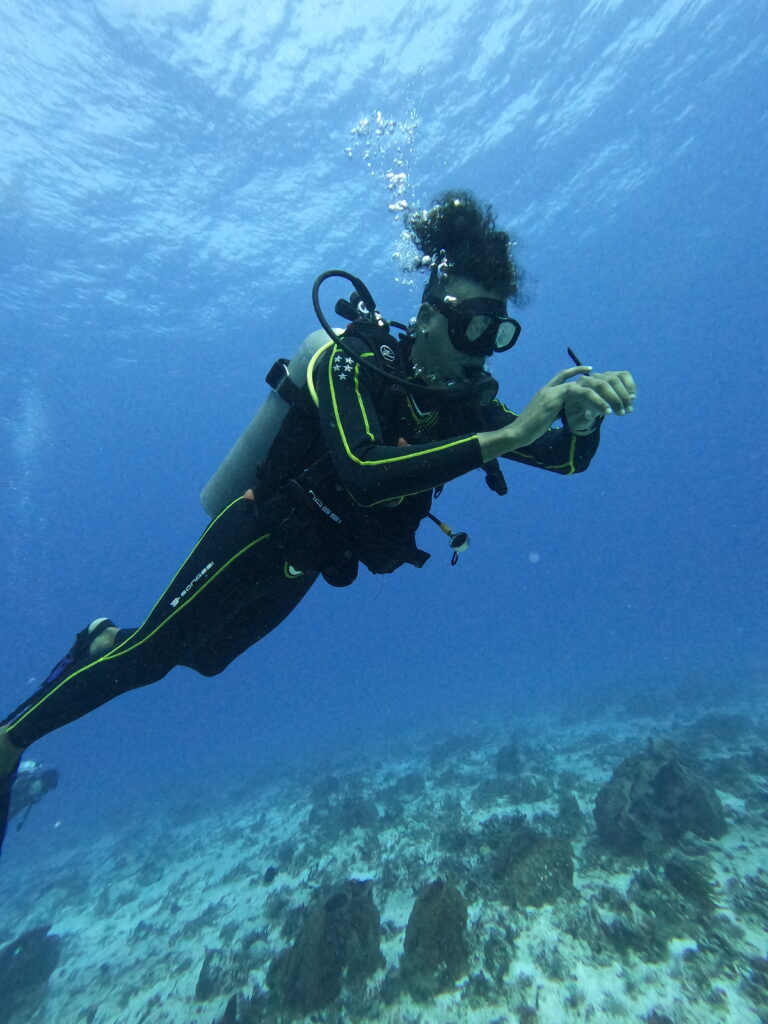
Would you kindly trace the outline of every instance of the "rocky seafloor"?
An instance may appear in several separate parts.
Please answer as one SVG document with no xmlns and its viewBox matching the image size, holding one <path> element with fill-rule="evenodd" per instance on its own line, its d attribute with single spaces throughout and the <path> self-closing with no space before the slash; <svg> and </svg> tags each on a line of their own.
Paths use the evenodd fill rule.
<svg viewBox="0 0 768 1024">
<path fill-rule="evenodd" d="M 165 816 L 74 850 L 47 870 L 31 867 L 12 879 L 0 877 L 0 1024 L 256 1024 L 297 1020 L 394 1024 L 566 1024 L 579 1021 L 695 1024 L 768 1022 L 768 749 L 765 714 L 737 705 L 697 715 L 678 712 L 656 720 L 616 711 L 598 726 L 524 719 L 467 733 L 422 739 L 264 784 L 246 783 L 215 805 L 186 805 Z"/>
</svg>

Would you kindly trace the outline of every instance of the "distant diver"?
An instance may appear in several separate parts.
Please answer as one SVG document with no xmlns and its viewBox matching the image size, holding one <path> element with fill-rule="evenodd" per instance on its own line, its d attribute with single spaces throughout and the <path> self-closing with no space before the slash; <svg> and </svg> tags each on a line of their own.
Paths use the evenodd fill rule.
<svg viewBox="0 0 768 1024">
<path fill-rule="evenodd" d="M 277 361 L 266 378 L 273 391 L 203 492 L 202 501 L 213 520 L 139 628 L 121 629 L 103 617 L 84 628 L 38 689 L 0 724 L 0 844 L 10 806 L 12 781 L 24 750 L 37 740 L 125 692 L 155 682 L 179 665 L 213 677 L 285 619 L 321 575 L 333 587 L 353 583 L 361 564 L 374 573 L 390 573 L 405 564 L 421 567 L 429 556 L 417 547 L 415 533 L 423 519 L 434 519 L 448 536 L 453 561 L 468 544 L 468 537 L 439 521 L 431 512 L 432 498 L 449 482 L 475 469 L 484 469 L 490 489 L 501 495 L 507 490 L 498 457 L 565 475 L 585 471 L 597 449 L 603 417 L 631 413 L 637 389 L 629 371 L 594 372 L 583 364 L 561 370 L 515 415 L 497 398 L 498 384 L 485 368 L 488 357 L 514 347 L 521 325 L 507 313 L 507 301 L 518 299 L 521 273 L 513 258 L 509 234 L 496 228 L 494 212 L 466 191 L 451 191 L 439 197 L 430 209 L 412 213 L 406 224 L 420 255 L 415 267 L 429 275 L 416 316 L 408 325 L 385 321 L 363 282 L 344 271 L 330 271 L 316 280 L 312 297 L 322 328 L 309 336 L 291 361 Z M 331 328 L 318 299 L 320 288 L 330 277 L 351 283 L 355 292 L 335 305 L 347 328 Z"/>
<path fill-rule="evenodd" d="M 24 815 L 17 827 L 21 828 L 32 807 L 40 801 L 48 793 L 57 788 L 60 775 L 56 769 L 46 767 L 42 764 L 31 760 L 23 760 L 18 766 L 10 793 L 10 803 L 8 811 L 8 818 L 12 819 L 19 815 Z"/>
</svg>

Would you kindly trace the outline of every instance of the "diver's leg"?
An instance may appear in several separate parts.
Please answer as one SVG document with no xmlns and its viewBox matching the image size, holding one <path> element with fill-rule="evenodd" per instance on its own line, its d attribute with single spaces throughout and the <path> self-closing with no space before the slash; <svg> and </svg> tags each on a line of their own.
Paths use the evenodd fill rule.
<svg viewBox="0 0 768 1024">
<path fill-rule="evenodd" d="M 90 623 L 83 631 L 77 635 L 75 643 L 66 656 L 60 661 L 47 678 L 46 683 L 54 678 L 60 678 L 67 669 L 73 669 L 76 663 L 82 666 L 87 661 L 94 660 L 112 648 L 121 633 L 129 634 L 133 631 L 123 631 L 117 628 L 107 618 L 99 618 Z M 0 724 L 0 780 L 15 773 L 18 764 L 25 748 L 14 744 L 10 739 L 8 724 Z"/>
<path fill-rule="evenodd" d="M 7 735 L 7 730 L 0 728 L 0 849 L 1 851 L 10 815 L 11 792 L 23 751 L 13 745 Z"/>
<path fill-rule="evenodd" d="M 5 728 L 0 728 L 0 777 L 6 776 L 14 772 L 22 754 L 23 750 L 17 747 L 12 744 Z"/>
<path fill-rule="evenodd" d="M 81 633 L 70 655 L 60 661 L 39 689 L 0 724 L 0 848 L 5 832 L 12 784 L 23 750 L 37 739 L 95 709 L 121 693 L 149 684 L 163 677 L 174 665 L 186 665 L 205 675 L 214 675 L 283 620 L 303 597 L 317 578 L 317 573 L 297 573 L 291 570 L 273 536 L 258 525 L 251 502 L 243 498 L 229 506 L 207 529 L 193 551 L 138 630 L 119 630 L 106 620 L 97 620 Z M 89 644 L 88 637 L 95 626 L 99 632 Z"/>
<path fill-rule="evenodd" d="M 193 551 L 139 629 L 119 637 L 113 648 L 58 673 L 59 665 L 35 693 L 0 724 L 5 730 L 4 741 L 20 752 L 37 739 L 99 707 L 117 695 L 159 680 L 175 665 L 187 665 L 204 674 L 213 674 L 280 622 L 307 591 L 316 577 L 313 573 L 295 580 L 285 575 L 283 558 L 271 535 L 260 530 L 251 503 L 243 499 L 231 504 L 207 529 Z M 256 622 L 245 632 L 240 618 L 243 607 L 265 616 L 265 625 Z M 215 648 L 220 643 L 225 649 L 221 658 Z M 234 626 L 227 632 L 230 620 Z"/>
<path fill-rule="evenodd" d="M 243 652 L 258 642 L 281 623 L 300 602 L 317 579 L 317 573 L 298 572 L 285 562 L 280 560 L 274 564 L 272 572 L 259 586 L 251 587 L 248 600 L 232 604 L 231 614 L 219 618 L 212 628 L 199 635 L 199 641 L 194 647 L 189 646 L 179 662 L 205 676 L 212 676 L 220 673 Z"/>
<path fill-rule="evenodd" d="M 236 576 L 231 568 L 178 610 L 174 635 L 162 624 L 148 631 L 150 620 L 137 630 L 128 632 L 109 626 L 91 644 L 89 663 L 73 669 L 68 677 L 52 672 L 59 689 L 46 693 L 36 692 L 37 704 L 26 703 L 9 717 L 0 729 L 0 850 L 2 846 L 10 807 L 11 788 L 24 748 L 37 738 L 82 715 L 126 690 L 149 684 L 166 673 L 171 664 L 167 651 L 176 651 L 173 664 L 185 665 L 208 677 L 223 671 L 237 656 L 277 626 L 292 611 L 317 579 L 317 573 L 298 573 L 285 563 L 281 554 L 265 542 L 262 547 L 254 546 L 245 555 Z M 66 695 L 66 687 L 77 684 L 78 693 Z M 119 675 L 113 673 L 113 663 L 123 669 Z M 12 739 L 9 733 L 16 721 Z M 90 703 L 84 703 L 90 693 Z"/>
<path fill-rule="evenodd" d="M 14 766 L 4 775 L 0 776 L 0 849 L 1 851 L 5 836 L 10 813 L 11 792 L 17 769 L 19 763 L 17 758 Z"/>
</svg>

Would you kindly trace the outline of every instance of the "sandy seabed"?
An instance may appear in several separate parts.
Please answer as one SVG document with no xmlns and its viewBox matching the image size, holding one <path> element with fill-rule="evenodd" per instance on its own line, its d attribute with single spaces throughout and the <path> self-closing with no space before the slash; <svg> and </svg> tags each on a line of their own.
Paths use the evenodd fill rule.
<svg viewBox="0 0 768 1024">
<path fill-rule="evenodd" d="M 656 720 L 613 709 L 600 724 L 524 718 L 464 734 L 410 740 L 390 749 L 269 783 L 244 784 L 215 805 L 188 805 L 73 850 L 50 865 L 0 878 L 3 913 L 0 947 L 44 923 L 61 939 L 59 963 L 32 1007 L 4 1017 L 0 992 L 0 1024 L 219 1024 L 235 991 L 244 994 L 236 1020 L 288 1020 L 276 1009 L 258 1018 L 245 1001 L 256 990 L 266 991 L 268 965 L 297 937 L 302 906 L 349 879 L 368 880 L 380 918 L 382 965 L 361 986 L 343 983 L 340 997 L 303 1019 L 331 1024 L 369 1021 L 384 1024 L 567 1024 L 582 1021 L 663 1024 L 759 1024 L 768 1020 L 768 750 L 761 739 L 768 710 L 752 704 L 687 716 L 679 710 Z M 725 810 L 729 830 L 718 840 L 684 836 L 677 849 L 703 867 L 709 886 L 702 896 L 673 891 L 663 873 L 664 852 L 629 857 L 607 851 L 598 837 L 592 812 L 597 794 L 621 760 L 644 749 L 649 736 L 664 736 L 715 787 Z M 406 928 L 417 894 L 438 878 L 456 886 L 467 902 L 468 969 L 436 996 L 418 1002 L 398 980 Z M 534 907 L 495 896 L 489 836 L 497 825 L 520 815 L 541 832 L 563 834 L 563 794 L 568 796 L 567 840 L 573 849 L 573 887 L 550 904 Z M 202 967 L 213 950 L 228 967 L 201 982 Z M 512 773 L 500 771 L 499 750 L 514 748 L 520 761 Z M 636 892 L 652 892 L 656 903 L 636 905 Z"/>
</svg>

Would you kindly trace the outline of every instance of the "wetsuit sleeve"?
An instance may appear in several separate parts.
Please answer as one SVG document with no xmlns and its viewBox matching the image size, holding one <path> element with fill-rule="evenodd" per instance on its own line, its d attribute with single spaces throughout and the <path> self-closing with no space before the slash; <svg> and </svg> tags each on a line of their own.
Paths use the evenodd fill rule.
<svg viewBox="0 0 768 1024">
<path fill-rule="evenodd" d="M 582 472 L 586 470 L 599 445 L 600 431 L 599 425 L 594 432 L 586 436 L 578 436 L 571 433 L 566 426 L 559 428 L 552 428 L 530 445 L 503 456 L 504 458 L 565 475 Z M 518 417 L 496 398 L 486 410 L 486 429 L 493 430 L 499 429 L 512 423 Z"/>
<path fill-rule="evenodd" d="M 482 465 L 480 445 L 476 433 L 428 443 L 398 446 L 398 437 L 385 438 L 377 407 L 376 391 L 383 397 L 384 388 L 379 389 L 373 373 L 365 370 L 365 361 L 375 357 L 364 343 L 351 338 L 348 343 L 359 349 L 358 360 L 354 360 L 337 345 L 319 357 L 315 380 L 322 431 L 337 474 L 354 499 L 362 505 L 370 505 L 432 489 Z"/>
</svg>

